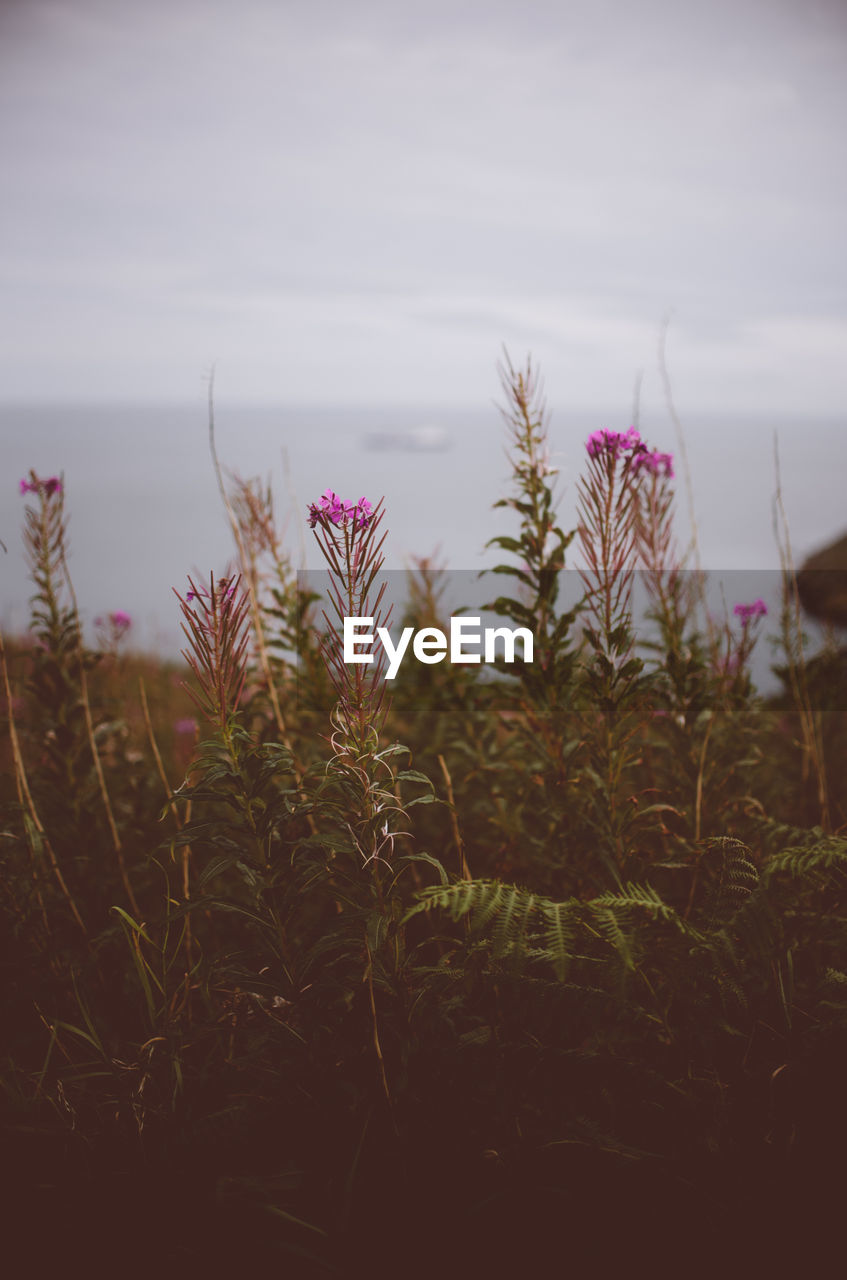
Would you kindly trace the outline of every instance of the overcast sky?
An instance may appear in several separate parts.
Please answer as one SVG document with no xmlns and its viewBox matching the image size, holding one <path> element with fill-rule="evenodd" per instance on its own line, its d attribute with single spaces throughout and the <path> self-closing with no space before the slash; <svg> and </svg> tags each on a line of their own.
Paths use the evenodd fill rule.
<svg viewBox="0 0 847 1280">
<path fill-rule="evenodd" d="M 690 407 L 840 413 L 847 402 L 847 4 L 842 0 L 492 0 L 278 0 L 144 0 L 0 0 L 0 400 L 192 400 L 213 361 L 223 401 L 319 404 L 487 404 L 497 388 L 492 368 L 504 342 L 517 359 L 530 349 L 543 369 L 554 405 L 630 405 L 635 374 L 645 371 L 644 395 L 660 395 L 654 355 L 661 319 L 673 311 L 667 352 L 677 400 Z"/>
</svg>

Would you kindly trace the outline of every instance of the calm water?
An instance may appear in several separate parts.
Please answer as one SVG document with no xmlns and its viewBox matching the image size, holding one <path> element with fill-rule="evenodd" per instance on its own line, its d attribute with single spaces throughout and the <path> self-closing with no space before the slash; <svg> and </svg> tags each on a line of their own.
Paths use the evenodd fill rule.
<svg viewBox="0 0 847 1280">
<path fill-rule="evenodd" d="M 70 520 L 71 569 L 86 624 L 99 614 L 121 608 L 133 615 L 136 646 L 175 654 L 182 643 L 172 586 L 183 587 L 187 573 L 222 573 L 231 555 L 230 537 L 210 461 L 205 408 L 197 407 L 0 408 L 4 466 L 0 510 L 0 535 L 9 552 L 0 552 L 0 622 L 8 633 L 25 630 L 30 590 L 19 531 L 23 505 L 17 482 L 32 466 L 42 476 L 64 471 Z M 217 409 L 217 444 L 222 463 L 245 476 L 272 475 L 278 511 L 297 562 L 316 568 L 321 562 L 303 517 L 305 505 L 329 485 L 345 496 L 386 497 L 389 532 L 387 568 L 402 568 L 413 554 L 428 555 L 438 549 L 453 570 L 475 570 L 496 562 L 496 552 L 484 550 L 485 539 L 514 527 L 509 513 L 491 511 L 508 478 L 504 428 L 494 407 L 478 411 Z M 847 527 L 843 482 L 847 474 L 847 418 L 817 420 L 689 415 L 684 424 L 693 479 L 702 564 L 711 570 L 777 570 L 779 562 L 772 524 L 774 431 L 779 435 L 783 490 L 797 562 Z M 623 428 L 629 424 L 618 414 L 570 414 L 553 410 L 550 443 L 560 474 L 562 524 L 568 529 L 574 523 L 575 485 L 588 433 L 600 426 Z M 451 446 L 442 452 L 371 451 L 364 446 L 369 433 L 443 427 Z M 653 446 L 678 453 L 673 427 L 665 418 L 641 422 L 642 433 Z M 755 599 L 774 587 L 774 573 L 743 575 Z M 689 529 L 683 479 L 677 468 L 681 507 L 680 542 L 686 544 Z"/>
</svg>

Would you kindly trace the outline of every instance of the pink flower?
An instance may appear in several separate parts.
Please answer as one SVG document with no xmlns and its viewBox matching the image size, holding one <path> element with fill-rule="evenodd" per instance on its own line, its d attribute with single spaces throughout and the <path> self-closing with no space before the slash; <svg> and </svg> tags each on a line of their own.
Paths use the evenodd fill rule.
<svg viewBox="0 0 847 1280">
<path fill-rule="evenodd" d="M 656 451 L 646 450 L 633 455 L 632 464 L 632 470 L 636 473 L 644 469 L 655 475 L 663 475 L 667 478 L 674 478 L 673 454 Z"/>
<path fill-rule="evenodd" d="M 105 616 L 99 616 L 94 619 L 95 626 L 99 629 L 102 641 L 111 646 L 115 647 L 132 626 L 131 616 L 123 610 L 117 610 Z"/>
<path fill-rule="evenodd" d="M 766 616 L 768 612 L 767 607 L 762 599 L 758 599 L 751 604 L 736 603 L 733 611 L 735 615 L 740 617 L 742 621 L 742 625 L 746 626 L 752 619 L 757 617 Z"/>
<path fill-rule="evenodd" d="M 341 500 L 334 491 L 328 488 L 321 496 L 318 502 L 309 505 L 309 525 L 313 530 L 318 523 L 326 528 L 328 524 L 344 527 L 352 520 L 354 530 L 367 528 L 373 518 L 373 510 L 369 501 L 362 496 L 357 503 Z"/>
<path fill-rule="evenodd" d="M 198 727 L 195 718 L 184 718 L 176 721 L 173 726 L 176 734 L 181 736 L 186 735 L 196 735 Z"/>
<path fill-rule="evenodd" d="M 358 521 L 363 527 L 367 527 L 373 517 L 373 509 L 371 504 L 365 497 L 361 497 L 357 505 L 356 512 L 356 517 Z"/>
<path fill-rule="evenodd" d="M 616 459 L 620 453 L 642 448 L 640 435 L 636 427 L 632 426 L 624 433 L 601 429 L 594 432 L 589 436 L 586 446 L 589 456 L 595 458 L 605 453 Z"/>
<path fill-rule="evenodd" d="M 45 479 L 41 479 L 33 473 L 34 479 L 30 481 L 22 478 L 19 483 L 19 491 L 23 495 L 29 492 L 38 493 L 43 489 L 48 497 L 52 496 L 55 493 L 62 491 L 62 484 L 58 477 L 52 477 Z"/>
<path fill-rule="evenodd" d="M 330 487 L 321 496 L 317 504 L 311 504 L 309 508 L 309 526 L 313 529 L 318 522 L 325 525 L 328 521 L 335 525 L 342 524 L 352 504 L 345 504 Z"/>
</svg>

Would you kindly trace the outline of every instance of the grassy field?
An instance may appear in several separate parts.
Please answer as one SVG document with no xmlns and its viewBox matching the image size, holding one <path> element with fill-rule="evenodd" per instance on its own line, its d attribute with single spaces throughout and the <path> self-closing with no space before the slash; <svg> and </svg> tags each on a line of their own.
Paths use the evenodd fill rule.
<svg viewBox="0 0 847 1280">
<path fill-rule="evenodd" d="M 504 414 L 514 470 L 502 505 L 517 515 L 519 532 L 496 539 L 504 564 L 488 578 L 495 613 L 534 636 L 534 661 L 501 668 L 406 661 L 389 686 L 381 664 L 345 664 L 339 648 L 344 616 L 384 620 L 378 575 L 392 504 L 326 493 L 304 513 L 323 552 L 333 588 L 322 603 L 299 593 L 266 487 L 234 480 L 226 492 L 239 572 L 178 586 L 187 662 L 169 665 L 132 654 L 132 620 L 119 612 L 101 620 L 97 646 L 85 646 L 65 556 L 65 493 L 58 477 L 28 476 L 20 494 L 34 594 L 29 637 L 4 641 L 2 762 L 2 1155 L 9 1239 L 27 1251 L 32 1273 L 76 1256 L 94 1273 L 157 1269 L 172 1275 L 278 1262 L 288 1275 L 485 1274 L 549 1264 L 602 1276 L 643 1256 L 683 1274 L 713 1255 L 725 1268 L 822 1245 L 843 1197 L 847 999 L 844 890 L 847 865 L 847 736 L 833 653 L 809 659 L 789 568 L 782 618 L 765 620 L 760 600 L 736 601 L 719 624 L 702 609 L 702 584 L 674 542 L 674 460 L 631 431 L 588 435 L 574 532 L 558 528 L 543 406 L 532 369 L 503 368 Z M 404 626 L 443 628 L 440 569 L 423 561 L 411 572 Z M 783 694 L 764 703 L 748 677 L 752 649 L 768 627 L 780 633 Z M 634 632 L 631 603 L 636 569 L 648 588 L 655 639 L 648 649 Z M 578 560 L 585 592 L 575 609 L 560 607 L 560 573 Z"/>
</svg>

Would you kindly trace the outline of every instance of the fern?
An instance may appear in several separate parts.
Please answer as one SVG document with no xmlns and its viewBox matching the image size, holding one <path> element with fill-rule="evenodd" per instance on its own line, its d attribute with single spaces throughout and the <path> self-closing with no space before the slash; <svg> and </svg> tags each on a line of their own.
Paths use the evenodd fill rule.
<svg viewBox="0 0 847 1280">
<path fill-rule="evenodd" d="M 625 969 L 632 971 L 635 967 L 635 963 L 632 945 L 632 938 L 626 934 L 620 924 L 626 917 L 626 911 L 620 915 L 612 909 L 592 905 L 593 913 L 602 935 L 619 957 Z"/>
<path fill-rule="evenodd" d="M 510 954 L 517 958 L 524 950 L 529 921 L 533 914 L 536 902 L 536 895 L 517 893 L 512 895 L 507 895 L 503 908 L 497 914 L 492 934 L 493 952 L 495 956 L 502 957 Z"/>
<path fill-rule="evenodd" d="M 699 941 L 703 935 L 680 916 L 677 911 L 666 903 L 652 886 L 628 883 L 622 892 L 609 892 L 591 900 L 589 906 L 625 913 L 642 910 L 655 919 L 659 919 L 671 924 L 685 935 Z"/>
<path fill-rule="evenodd" d="M 492 882 L 487 888 L 485 892 L 481 894 L 478 902 L 472 903 L 472 914 L 471 925 L 473 933 L 482 933 L 490 921 L 494 920 L 502 910 L 507 909 L 512 896 L 520 891 L 499 882 Z M 455 919 L 459 919 L 459 915 L 454 915 Z"/>
<path fill-rule="evenodd" d="M 476 880 L 425 889 L 418 894 L 418 902 L 407 914 L 406 919 L 422 911 L 445 910 L 455 922 L 470 916 L 471 935 L 475 937 L 490 936 L 492 953 L 497 959 L 509 956 L 515 961 L 528 958 L 530 954 L 552 961 L 553 957 L 548 950 L 529 946 L 536 941 L 532 933 L 532 924 L 541 924 L 558 905 L 525 890 L 496 881 Z M 559 973 L 563 971 L 564 955 L 560 949 L 555 955 Z"/>
<path fill-rule="evenodd" d="M 560 982 L 565 981 L 572 956 L 578 921 L 575 902 L 571 900 L 561 903 L 543 902 L 541 908 L 545 917 L 546 929 L 547 955 Z"/>
<path fill-rule="evenodd" d="M 631 916 L 638 911 L 671 924 L 693 942 L 703 942 L 704 934 L 689 924 L 649 886 L 631 884 L 621 893 L 608 893 L 584 903 L 574 898 L 559 902 L 495 881 L 480 880 L 424 889 L 406 918 L 423 911 L 444 910 L 456 922 L 470 915 L 472 936 L 489 938 L 493 957 L 540 960 L 551 966 L 560 982 L 564 982 L 581 937 L 583 945 L 591 948 L 591 939 L 602 939 L 629 970 L 635 968 L 635 929 Z"/>
<path fill-rule="evenodd" d="M 758 870 L 751 859 L 749 849 L 739 840 L 729 837 L 715 837 L 705 842 L 708 849 L 719 849 L 721 856 L 721 865 L 718 879 L 705 905 L 704 913 L 708 928 L 715 931 L 732 922 L 757 885 L 759 878 Z"/>
<path fill-rule="evenodd" d="M 847 840 L 834 836 L 820 838 L 812 845 L 803 844 L 791 846 L 772 856 L 767 862 L 763 873 L 769 878 L 780 872 L 786 872 L 794 878 L 802 878 L 810 876 L 817 872 L 847 872 Z"/>
<path fill-rule="evenodd" d="M 760 836 L 764 847 L 769 850 L 791 846 L 801 846 L 807 848 L 824 840 L 828 837 L 821 826 L 807 828 L 779 822 L 765 815 L 755 817 L 754 826 Z"/>
</svg>

